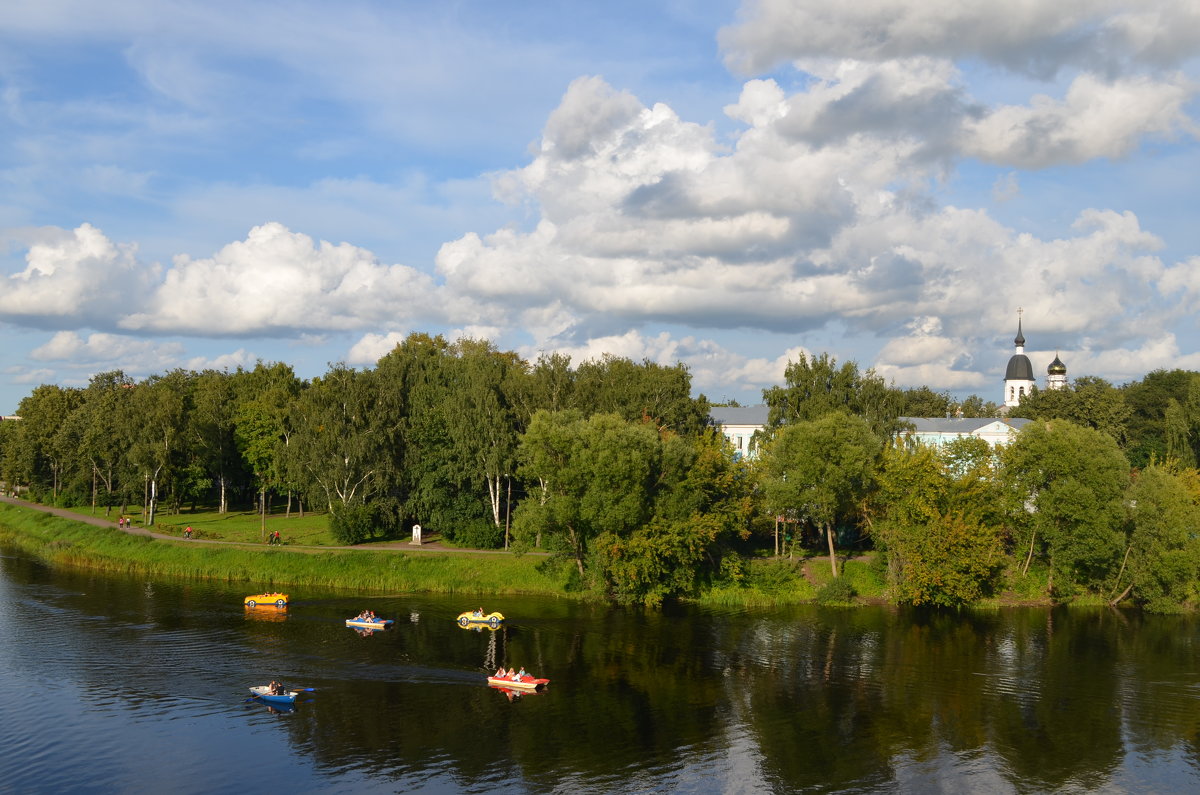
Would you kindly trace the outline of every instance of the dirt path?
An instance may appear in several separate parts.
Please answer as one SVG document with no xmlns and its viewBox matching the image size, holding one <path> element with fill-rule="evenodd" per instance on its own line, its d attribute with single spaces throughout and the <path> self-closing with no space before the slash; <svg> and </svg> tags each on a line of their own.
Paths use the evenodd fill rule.
<svg viewBox="0 0 1200 795">
<path fill-rule="evenodd" d="M 0 495 L 0 501 L 14 506 L 36 510 L 67 519 L 156 539 L 189 544 L 221 545 L 251 548 L 259 548 L 267 546 L 261 543 L 202 539 L 183 539 L 177 536 L 154 532 L 143 527 L 130 526 L 125 528 L 119 528 L 116 522 L 103 517 L 76 513 L 70 510 L 47 506 L 7 496 Z M 334 546 L 286 544 L 286 549 L 301 551 L 317 551 L 340 550 L 390 552 L 438 552 L 451 554 L 498 555 L 511 554 L 505 550 L 464 549 L 445 546 L 435 540 L 418 546 L 407 542 L 381 542 L 363 546 Z M 544 556 L 549 553 L 531 552 L 526 554 Z"/>
</svg>

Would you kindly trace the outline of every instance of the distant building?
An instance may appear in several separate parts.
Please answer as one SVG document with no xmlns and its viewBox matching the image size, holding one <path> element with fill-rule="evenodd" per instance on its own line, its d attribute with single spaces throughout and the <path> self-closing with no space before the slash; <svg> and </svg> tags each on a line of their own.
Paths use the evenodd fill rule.
<svg viewBox="0 0 1200 795">
<path fill-rule="evenodd" d="M 1017 336 L 1014 340 L 1015 351 L 1008 363 L 1005 376 L 1004 398 L 1003 403 L 1006 407 L 1012 408 L 1018 406 L 1022 398 L 1031 391 L 1035 384 L 1033 366 L 1029 359 L 1024 352 L 1025 339 L 1022 332 L 1020 316 L 1020 310 L 1017 311 L 1019 315 Z"/>
<path fill-rule="evenodd" d="M 899 417 L 900 422 L 910 423 L 915 429 L 900 431 L 900 438 L 913 438 L 929 446 L 939 447 L 959 438 L 970 437 L 980 438 L 989 443 L 993 448 L 1007 445 L 1014 440 L 1018 432 L 1033 421 L 1025 418 L 967 418 L 953 417 L 943 418 Z"/>
<path fill-rule="evenodd" d="M 20 420 L 22 417 L 15 415 L 10 415 L 8 416 L 0 416 L 0 421 L 11 420 Z"/>
<path fill-rule="evenodd" d="M 1047 388 L 1053 390 L 1057 390 L 1065 388 L 1067 384 L 1067 369 L 1056 352 L 1056 356 L 1047 369 Z"/>
<path fill-rule="evenodd" d="M 1022 310 L 1018 309 L 1018 332 L 1014 341 L 1015 351 L 1009 360 L 1005 373 L 1003 404 L 1006 408 L 1016 407 L 1024 396 L 1030 393 L 1035 384 L 1033 364 L 1024 352 L 1025 339 L 1022 332 L 1021 314 Z M 1057 353 L 1047 369 L 1046 388 L 1052 390 L 1064 389 L 1067 384 L 1067 369 Z"/>
<path fill-rule="evenodd" d="M 710 424 L 720 428 L 723 434 L 734 448 L 735 454 L 739 457 L 754 458 L 757 454 L 757 448 L 753 440 L 753 434 L 766 428 L 769 410 L 765 404 L 745 407 L 711 407 L 709 417 Z"/>
</svg>

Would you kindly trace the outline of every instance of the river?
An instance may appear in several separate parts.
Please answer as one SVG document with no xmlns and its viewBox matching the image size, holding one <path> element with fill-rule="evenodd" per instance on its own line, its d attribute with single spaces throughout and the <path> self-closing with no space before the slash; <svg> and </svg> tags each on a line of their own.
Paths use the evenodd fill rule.
<svg viewBox="0 0 1200 795">
<path fill-rule="evenodd" d="M 1195 617 L 1149 617 L 1113 611 L 1018 609 L 956 615 L 878 608 L 721 611 L 672 606 L 660 612 L 618 609 L 550 599 L 389 595 L 369 598 L 294 591 L 288 609 L 242 607 L 242 596 L 254 590 L 222 583 L 157 581 L 48 568 L 18 552 L 0 550 L 0 792 L 107 793 L 511 792 L 515 793 L 710 792 L 1200 792 L 1200 624 Z M 486 686 L 485 675 L 499 665 L 521 666 L 552 681 L 544 693 L 512 697 Z M 292 710 L 279 711 L 247 699 L 247 687 L 274 679 L 313 690 Z M 480 603 L 510 617 L 498 632 L 460 629 L 453 616 Z M 344 626 L 344 619 L 367 607 L 397 622 L 391 630 L 366 636 Z"/>
</svg>

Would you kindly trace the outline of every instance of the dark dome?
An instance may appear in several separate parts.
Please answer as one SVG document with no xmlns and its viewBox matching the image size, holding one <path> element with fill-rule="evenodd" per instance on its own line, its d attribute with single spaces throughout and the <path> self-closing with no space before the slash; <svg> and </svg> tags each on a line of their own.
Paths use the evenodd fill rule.
<svg viewBox="0 0 1200 795">
<path fill-rule="evenodd" d="M 1033 381 L 1034 379 L 1032 364 L 1027 356 L 1023 354 L 1015 354 L 1009 360 L 1005 376 L 1005 380 L 1016 380 Z"/>
<path fill-rule="evenodd" d="M 1047 371 L 1049 375 L 1064 375 L 1067 373 L 1067 369 L 1064 363 L 1060 360 L 1057 355 L 1048 367 Z"/>
</svg>

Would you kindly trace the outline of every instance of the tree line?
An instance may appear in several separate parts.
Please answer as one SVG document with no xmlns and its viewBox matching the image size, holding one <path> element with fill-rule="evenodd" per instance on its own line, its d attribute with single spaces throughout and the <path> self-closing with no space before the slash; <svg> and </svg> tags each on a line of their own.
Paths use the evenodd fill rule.
<svg viewBox="0 0 1200 795">
<path fill-rule="evenodd" d="M 621 601 L 653 604 L 697 591 L 709 582 L 749 582 L 746 556 L 767 547 L 784 527 L 784 553 L 803 543 L 827 552 L 835 579 L 847 544 L 872 546 L 892 599 L 909 604 L 961 605 L 995 593 L 1012 575 L 1045 577 L 1045 591 L 1063 600 L 1085 593 L 1165 611 L 1193 604 L 1200 559 L 1196 536 L 1200 487 L 1200 373 L 1158 371 L 1123 387 L 1084 377 L 1062 391 L 1033 391 L 1012 414 L 1036 420 L 1006 449 L 968 438 L 934 450 L 904 440 L 904 416 L 997 416 L 1000 408 L 975 396 L 959 402 L 929 388 L 897 389 L 870 371 L 823 354 L 788 363 L 784 384 L 763 391 L 770 417 L 754 458 L 740 458 L 709 421 L 709 401 L 692 395 L 688 368 L 608 356 L 578 363 L 553 353 L 530 362 L 485 341 L 412 334 L 369 369 L 333 364 L 322 376 L 301 380 L 286 363 L 259 363 L 252 369 L 167 372 L 136 381 L 119 371 L 97 374 L 85 388 L 40 385 L 18 406 L 19 422 L 0 422 L 0 477 L 45 502 L 124 510 L 129 503 L 144 506 L 147 524 L 186 505 L 254 505 L 264 516 L 278 505 L 327 511 L 334 536 L 347 544 L 400 535 L 421 523 L 452 544 L 479 548 L 550 549 L 570 564 L 577 587 L 603 592 Z"/>
</svg>

